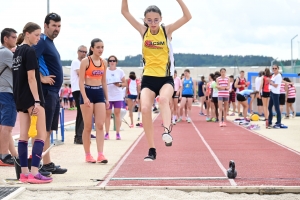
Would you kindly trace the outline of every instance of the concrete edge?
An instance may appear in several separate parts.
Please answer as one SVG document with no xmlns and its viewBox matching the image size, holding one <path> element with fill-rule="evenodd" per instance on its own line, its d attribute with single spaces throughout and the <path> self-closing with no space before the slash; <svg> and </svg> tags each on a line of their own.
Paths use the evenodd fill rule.
<svg viewBox="0 0 300 200">
<path fill-rule="evenodd" d="M 42 188 L 38 187 L 29 187 L 25 189 L 32 191 L 67 191 L 90 190 L 104 190 L 108 191 L 121 190 L 173 190 L 179 190 L 189 192 L 195 191 L 196 192 L 222 192 L 231 194 L 235 193 L 236 194 L 244 193 L 251 194 L 261 194 L 259 195 L 268 194 L 283 194 L 287 193 L 300 194 L 300 186 L 113 186 L 97 187 L 94 186 L 92 187 L 46 187 Z"/>
<path fill-rule="evenodd" d="M 4 198 L 1 200 L 9 200 L 14 198 L 20 195 L 27 190 L 26 189 L 25 187 L 21 187 L 19 188 L 15 191 Z"/>
</svg>

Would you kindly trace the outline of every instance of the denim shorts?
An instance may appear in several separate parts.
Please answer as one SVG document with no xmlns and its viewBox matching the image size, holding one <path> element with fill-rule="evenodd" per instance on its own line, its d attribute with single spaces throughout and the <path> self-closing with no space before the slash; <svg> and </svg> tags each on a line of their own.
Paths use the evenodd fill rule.
<svg viewBox="0 0 300 200">
<path fill-rule="evenodd" d="M 228 102 L 229 101 L 229 97 L 218 97 L 218 101 L 221 101 L 226 102 L 227 101 Z"/>
<path fill-rule="evenodd" d="M 16 107 L 13 95 L 12 93 L 4 92 L 0 92 L 0 125 L 14 127 L 15 125 L 17 114 Z"/>
</svg>

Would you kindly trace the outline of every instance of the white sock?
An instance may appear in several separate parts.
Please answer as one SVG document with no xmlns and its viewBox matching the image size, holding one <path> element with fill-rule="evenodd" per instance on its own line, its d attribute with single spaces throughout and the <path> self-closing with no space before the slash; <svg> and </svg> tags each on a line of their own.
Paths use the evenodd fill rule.
<svg viewBox="0 0 300 200">
<path fill-rule="evenodd" d="M 138 112 L 138 118 L 140 118 L 140 112 Z"/>
</svg>

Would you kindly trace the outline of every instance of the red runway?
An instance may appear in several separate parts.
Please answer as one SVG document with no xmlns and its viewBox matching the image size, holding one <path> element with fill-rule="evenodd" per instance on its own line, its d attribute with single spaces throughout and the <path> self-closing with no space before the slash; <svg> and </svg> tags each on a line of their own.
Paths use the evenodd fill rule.
<svg viewBox="0 0 300 200">
<path fill-rule="evenodd" d="M 157 152 L 157 159 L 152 162 L 144 162 L 143 159 L 146 155 L 148 151 L 147 141 L 143 134 L 124 155 L 116 166 L 113 168 L 104 181 L 99 183 L 99 186 L 208 186 L 261 186 L 265 185 L 272 186 L 300 186 L 300 153 L 291 151 L 262 137 L 243 128 L 228 122 L 226 127 L 220 128 L 217 123 L 209 122 L 205 122 L 205 117 L 198 116 L 198 109 L 194 108 L 192 115 L 193 123 L 189 124 L 185 122 L 181 122 L 173 127 L 172 135 L 174 140 L 172 147 L 165 147 L 164 143 L 161 138 L 163 128 L 161 126 L 161 115 L 154 121 L 155 131 L 155 140 Z M 238 175 L 236 179 L 232 180 L 227 179 L 226 172 L 230 160 L 235 160 Z"/>
</svg>

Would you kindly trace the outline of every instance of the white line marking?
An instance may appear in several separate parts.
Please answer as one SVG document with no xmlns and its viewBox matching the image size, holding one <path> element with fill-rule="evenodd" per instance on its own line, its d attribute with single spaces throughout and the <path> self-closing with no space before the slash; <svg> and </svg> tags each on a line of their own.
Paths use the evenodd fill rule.
<svg viewBox="0 0 300 200">
<path fill-rule="evenodd" d="M 227 178 L 227 171 L 218 158 L 214 152 L 208 144 L 198 129 L 193 122 L 192 120 L 191 122 L 194 128 L 205 145 L 211 154 L 218 165 L 225 175 Z M 237 186 L 236 182 L 232 179 L 228 179 L 231 185 L 233 186 Z"/>
<path fill-rule="evenodd" d="M 127 178 L 111 178 L 111 180 L 121 180 L 119 181 L 126 180 L 226 180 L 229 178 L 225 177 L 129 177 Z"/>
<path fill-rule="evenodd" d="M 95 187 L 105 187 L 112 178 L 120 168 L 123 164 L 127 158 L 133 150 L 137 145 L 141 139 L 145 134 L 144 130 L 142 133 L 133 144 L 130 148 L 125 154 L 122 158 L 113 169 L 101 184 Z M 156 115 L 152 121 L 155 121 L 156 119 L 159 115 L 159 114 Z"/>
<path fill-rule="evenodd" d="M 232 122 L 231 123 L 239 127 L 243 128 L 248 131 L 257 135 L 273 143 L 286 149 L 298 155 L 300 155 L 300 152 L 297 151 L 278 142 L 269 138 L 268 137 L 258 133 L 253 130 L 250 130 L 244 127 L 239 125 Z"/>
</svg>

